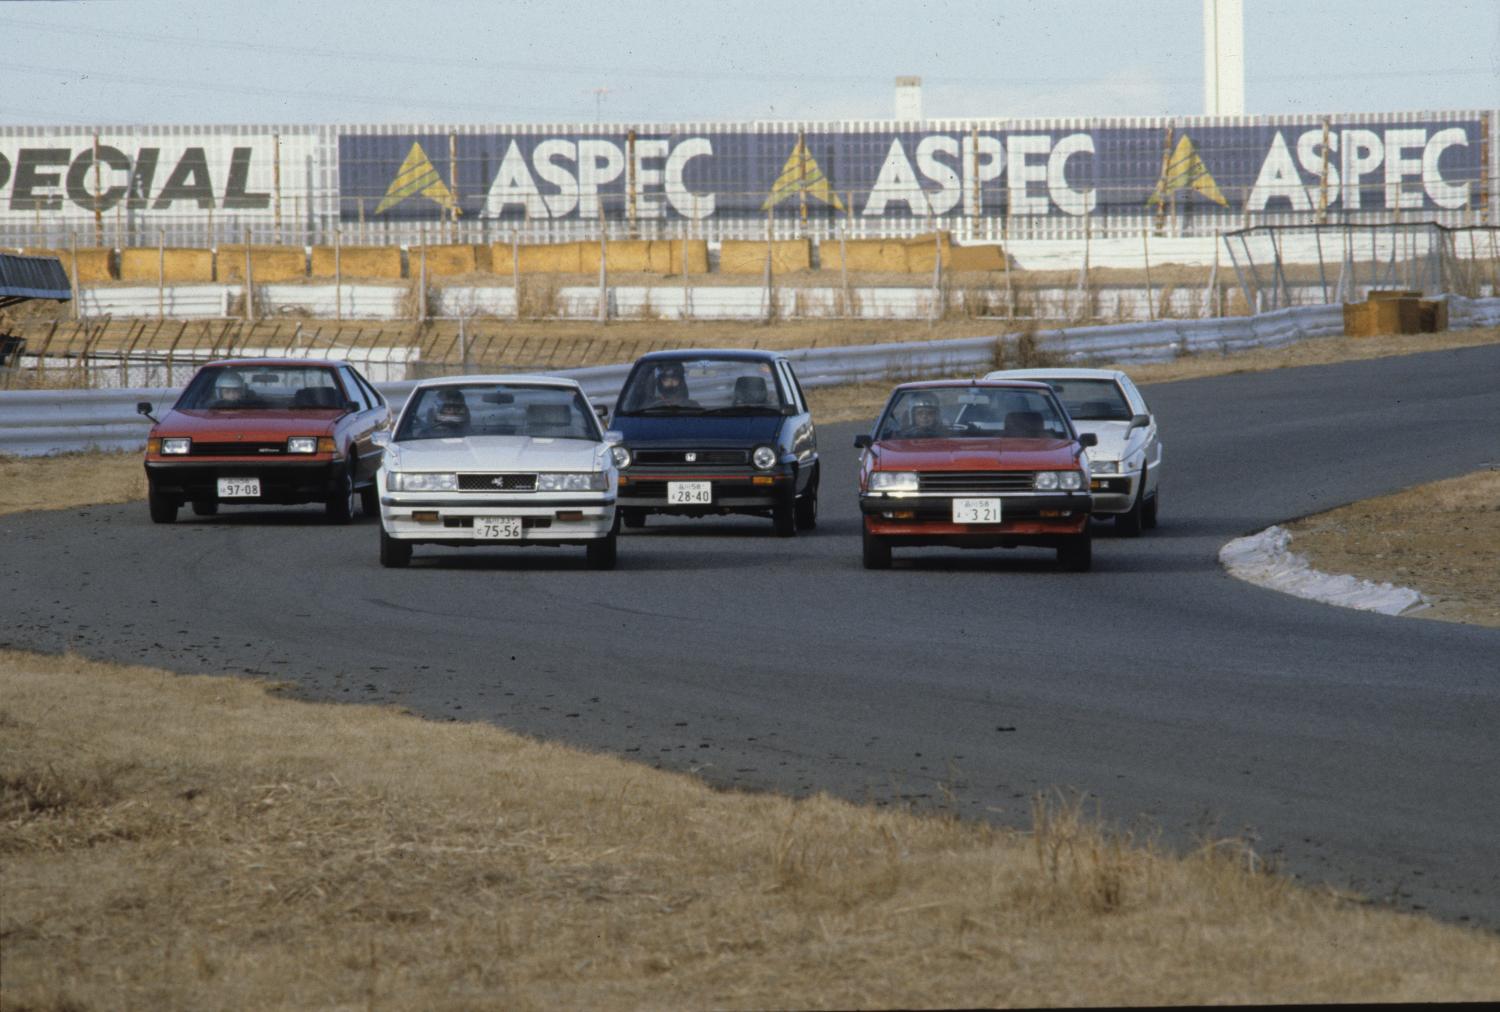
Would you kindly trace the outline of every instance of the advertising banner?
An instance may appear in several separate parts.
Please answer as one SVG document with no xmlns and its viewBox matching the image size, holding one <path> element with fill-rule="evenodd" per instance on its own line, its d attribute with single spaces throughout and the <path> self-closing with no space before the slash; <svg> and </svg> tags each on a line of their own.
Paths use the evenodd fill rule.
<svg viewBox="0 0 1500 1012">
<path fill-rule="evenodd" d="M 0 224 L 84 225 L 101 215 L 113 221 L 123 212 L 146 228 L 156 219 L 169 220 L 212 215 L 270 219 L 290 193 L 305 201 L 312 182 L 316 146 L 314 133 L 215 132 L 198 128 L 115 128 L 95 134 L 45 131 L 0 132 Z"/>
<path fill-rule="evenodd" d="M 1033 126 L 966 124 L 920 129 L 883 129 L 878 126 L 672 129 L 612 132 L 383 133 L 339 135 L 340 214 L 345 220 L 419 220 L 572 221 L 605 218 L 700 220 L 762 217 L 924 219 L 997 215 L 1031 217 L 1203 215 L 1233 218 L 1249 213 L 1365 211 L 1423 213 L 1472 207 L 1484 190 L 1481 115 L 1258 123 L 1122 126 L 1078 120 Z"/>
</svg>

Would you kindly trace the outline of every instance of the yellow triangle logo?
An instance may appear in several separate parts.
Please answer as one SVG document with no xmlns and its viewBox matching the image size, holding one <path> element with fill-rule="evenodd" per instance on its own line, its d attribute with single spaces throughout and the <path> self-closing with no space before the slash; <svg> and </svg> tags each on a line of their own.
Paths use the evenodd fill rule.
<svg viewBox="0 0 1500 1012">
<path fill-rule="evenodd" d="M 1171 156 L 1166 160 L 1152 196 L 1148 199 L 1148 205 L 1163 205 L 1172 193 L 1184 189 L 1195 190 L 1218 205 L 1227 207 L 1228 203 L 1189 137 L 1185 133 L 1177 144 Z"/>
<path fill-rule="evenodd" d="M 803 141 L 799 139 L 760 210 L 768 210 L 799 193 L 805 193 L 841 211 L 844 207 L 816 160 L 808 151 Z"/>
<path fill-rule="evenodd" d="M 374 213 L 379 214 L 414 195 L 420 195 L 434 201 L 449 211 L 457 211 L 452 193 L 444 182 L 419 143 L 414 143 Z"/>
</svg>

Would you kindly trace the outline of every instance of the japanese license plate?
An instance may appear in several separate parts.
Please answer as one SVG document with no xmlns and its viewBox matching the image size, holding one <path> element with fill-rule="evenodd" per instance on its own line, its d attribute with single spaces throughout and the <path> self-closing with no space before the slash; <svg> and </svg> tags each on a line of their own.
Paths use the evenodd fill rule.
<svg viewBox="0 0 1500 1012">
<path fill-rule="evenodd" d="M 254 498 L 261 496 L 261 489 L 259 479 L 254 477 L 242 478 L 228 478 L 222 477 L 217 479 L 216 490 L 218 498 Z"/>
<path fill-rule="evenodd" d="M 473 523 L 473 536 L 477 539 L 518 540 L 522 538 L 522 520 L 518 517 L 487 517 L 475 519 Z"/>
<path fill-rule="evenodd" d="M 997 524 L 1001 522 L 1001 500 L 997 498 L 955 498 L 952 503 L 952 519 L 954 523 L 971 524 Z"/>
<path fill-rule="evenodd" d="M 712 503 L 711 482 L 668 481 L 667 486 L 667 500 L 669 504 L 706 505 Z"/>
</svg>

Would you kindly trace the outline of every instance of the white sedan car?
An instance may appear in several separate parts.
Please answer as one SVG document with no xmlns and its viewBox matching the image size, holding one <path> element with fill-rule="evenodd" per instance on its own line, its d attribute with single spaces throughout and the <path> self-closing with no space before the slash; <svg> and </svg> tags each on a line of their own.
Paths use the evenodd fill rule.
<svg viewBox="0 0 1500 1012">
<path fill-rule="evenodd" d="M 1053 387 L 1069 413 L 1079 433 L 1095 433 L 1098 443 L 1087 451 L 1090 465 L 1093 511 L 1096 516 L 1113 516 L 1117 533 L 1135 537 L 1143 529 L 1157 527 L 1163 450 L 1155 420 L 1138 388 L 1122 370 L 1075 368 L 1036 368 L 990 372 L 985 379 L 1021 379 L 1045 382 Z"/>
<path fill-rule="evenodd" d="M 582 545 L 590 568 L 613 569 L 616 559 L 618 472 L 613 447 L 618 435 L 604 432 L 594 409 L 576 381 L 553 377 L 520 375 L 449 377 L 424 381 L 415 387 L 386 443 L 379 473 L 381 564 L 390 567 L 406 567 L 416 544 L 465 546 Z"/>
</svg>

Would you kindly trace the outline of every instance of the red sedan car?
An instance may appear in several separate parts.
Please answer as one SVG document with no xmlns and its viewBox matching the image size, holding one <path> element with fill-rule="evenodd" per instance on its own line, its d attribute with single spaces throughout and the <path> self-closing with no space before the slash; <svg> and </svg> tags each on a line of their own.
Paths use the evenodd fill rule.
<svg viewBox="0 0 1500 1012">
<path fill-rule="evenodd" d="M 1090 476 L 1084 448 L 1095 443 L 1094 434 L 1079 435 L 1051 387 L 1035 381 L 963 381 L 916 382 L 895 388 L 872 434 L 856 436 L 855 445 L 861 448 L 860 503 L 863 516 L 863 557 L 865 568 L 888 569 L 893 547 L 932 545 L 981 548 L 1035 545 L 1056 548 L 1058 561 L 1067 570 L 1086 571 L 1091 567 Z"/>
<path fill-rule="evenodd" d="M 390 428 L 390 410 L 384 398 L 354 369 L 341 361 L 249 359 L 212 362 L 198 371 L 170 410 L 157 420 L 148 401 L 137 409 L 156 423 L 149 433 L 145 458 L 150 516 L 157 523 L 173 523 L 181 505 L 190 504 L 196 515 L 213 515 L 221 504 L 279 504 L 322 503 L 331 522 L 347 523 L 354 513 L 357 496 L 367 516 L 379 513 L 375 477 L 383 451 L 372 439 L 374 432 Z"/>
</svg>

